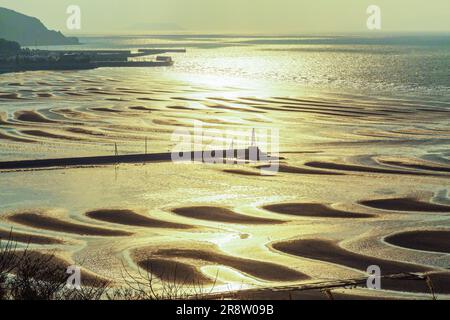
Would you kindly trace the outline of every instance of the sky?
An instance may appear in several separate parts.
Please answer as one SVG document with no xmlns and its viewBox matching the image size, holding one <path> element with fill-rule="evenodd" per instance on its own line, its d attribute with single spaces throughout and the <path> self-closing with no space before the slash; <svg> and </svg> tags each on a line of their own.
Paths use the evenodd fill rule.
<svg viewBox="0 0 450 320">
<path fill-rule="evenodd" d="M 357 33 L 368 31 L 366 24 L 368 17 L 366 10 L 369 5 L 378 5 L 381 10 L 382 32 L 450 32 L 450 0 L 273 0 L 0 0 L 0 7 L 6 7 L 38 18 L 49 28 L 61 31 L 66 34 L 136 34 L 150 32 L 174 31 L 180 33 L 219 33 L 242 34 L 307 34 L 352 32 Z M 81 10 L 81 29 L 77 31 L 67 30 L 66 21 L 68 17 L 66 10 L 69 5 L 78 5 Z"/>
</svg>

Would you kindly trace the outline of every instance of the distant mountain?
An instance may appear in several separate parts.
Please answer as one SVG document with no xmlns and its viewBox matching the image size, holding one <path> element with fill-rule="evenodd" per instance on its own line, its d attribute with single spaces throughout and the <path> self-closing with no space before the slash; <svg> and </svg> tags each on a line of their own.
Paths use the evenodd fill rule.
<svg viewBox="0 0 450 320">
<path fill-rule="evenodd" d="M 0 7 L 0 38 L 20 43 L 23 46 L 46 45 L 63 45 L 78 44 L 79 42 L 77 38 L 73 37 L 66 37 L 60 32 L 47 29 L 41 21 L 36 18 L 24 15 L 12 10 Z"/>
</svg>

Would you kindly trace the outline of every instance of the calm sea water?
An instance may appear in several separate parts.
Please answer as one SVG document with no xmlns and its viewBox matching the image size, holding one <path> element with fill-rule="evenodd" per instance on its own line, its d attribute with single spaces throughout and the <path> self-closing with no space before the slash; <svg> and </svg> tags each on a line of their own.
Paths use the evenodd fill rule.
<svg viewBox="0 0 450 320">
<path fill-rule="evenodd" d="M 308 36 L 296 37 L 230 36 L 190 35 L 99 37 L 81 37 L 82 48 L 99 49 L 118 48 L 122 49 L 151 48 L 187 48 L 187 54 L 172 54 L 177 64 L 167 72 L 171 73 L 186 74 L 192 77 L 219 77 L 223 80 L 228 79 L 241 79 L 241 83 L 259 81 L 297 86 L 305 88 L 323 89 L 331 92 L 369 94 L 380 94 L 390 96 L 401 96 L 405 95 L 420 97 L 434 96 L 444 100 L 450 100 L 450 34 L 429 35 L 403 35 L 370 37 L 358 36 L 327 36 L 316 37 Z"/>
</svg>

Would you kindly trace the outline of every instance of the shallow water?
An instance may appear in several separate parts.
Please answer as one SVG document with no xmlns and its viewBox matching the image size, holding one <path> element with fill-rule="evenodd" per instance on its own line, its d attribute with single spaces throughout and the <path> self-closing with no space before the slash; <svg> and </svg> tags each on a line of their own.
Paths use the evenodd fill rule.
<svg viewBox="0 0 450 320">
<path fill-rule="evenodd" d="M 297 282 L 272 280 L 273 271 L 266 265 L 258 276 L 251 275 L 234 260 L 224 259 L 223 255 L 278 264 L 308 276 L 311 281 L 347 278 L 365 274 L 361 270 L 285 254 L 272 248 L 270 244 L 291 239 L 316 239 L 333 240 L 349 251 L 378 258 L 426 265 L 437 270 L 447 269 L 450 262 L 448 254 L 397 247 L 382 240 L 389 235 L 410 230 L 448 230 L 450 211 L 416 210 L 378 209 L 362 204 L 366 200 L 404 198 L 447 205 L 450 161 L 449 99 L 448 80 L 445 76 L 448 51 L 442 48 L 428 49 L 419 44 L 420 50 L 408 51 L 411 45 L 372 44 L 370 55 L 366 44 L 357 50 L 344 44 L 318 44 L 310 49 L 311 44 L 268 43 L 268 39 L 202 39 L 222 45 L 214 49 L 193 45 L 186 55 L 175 54 L 176 67 L 157 69 L 104 69 L 64 73 L 40 72 L 1 75 L 0 80 L 0 154 L 3 161 L 68 156 L 113 155 L 116 143 L 120 154 L 144 152 L 146 138 L 149 152 L 165 152 L 173 149 L 172 133 L 177 129 L 192 130 L 201 123 L 207 137 L 192 144 L 192 149 L 227 148 L 232 141 L 223 134 L 227 130 L 242 131 L 233 144 L 244 147 L 250 143 L 252 129 L 256 128 L 257 142 L 270 152 L 276 151 L 274 141 L 263 142 L 264 130 L 279 131 L 279 152 L 284 159 L 277 175 L 263 175 L 258 163 L 231 165 L 155 163 L 85 168 L 0 172 L 0 229 L 65 239 L 66 244 L 48 245 L 30 244 L 38 250 L 58 249 L 61 255 L 100 275 L 120 281 L 122 260 L 133 273 L 146 254 L 193 266 L 211 278 L 218 277 L 218 288 L 239 288 L 243 282 L 254 287 Z M 188 229 L 140 227 L 88 218 L 84 213 L 100 209 L 126 209 L 154 219 L 192 226 Z M 33 213 L 74 224 L 128 232 L 130 236 L 110 237 L 86 235 L 77 227 L 78 232 L 62 232 L 35 226 L 36 222 L 18 223 L 10 217 L 20 213 Z M 227 208 L 233 213 L 281 221 L 273 224 L 230 223 L 208 219 L 176 214 L 175 209 L 208 206 L 213 218 L 216 214 L 214 208 Z M 312 218 L 299 205 L 298 214 L 285 214 L 264 210 L 264 206 L 282 203 L 298 204 L 315 203 L 323 207 L 372 217 L 324 217 L 320 211 Z M 209 260 L 168 256 L 154 251 L 161 248 L 178 249 L 187 246 L 223 257 Z M 87 47 L 102 47 L 111 42 L 88 39 Z M 422 77 L 414 79 L 410 76 L 426 65 L 433 64 Z M 127 47 L 127 39 L 116 40 L 111 47 Z M 378 70 L 373 62 L 394 67 Z M 130 43 L 128 47 L 143 46 L 142 40 Z M 158 46 L 169 45 L 176 41 L 164 39 Z M 229 44 L 250 41 L 260 41 L 256 44 Z M 308 80 L 292 79 L 294 73 Z M 356 56 L 361 64 L 353 68 Z"/>
</svg>

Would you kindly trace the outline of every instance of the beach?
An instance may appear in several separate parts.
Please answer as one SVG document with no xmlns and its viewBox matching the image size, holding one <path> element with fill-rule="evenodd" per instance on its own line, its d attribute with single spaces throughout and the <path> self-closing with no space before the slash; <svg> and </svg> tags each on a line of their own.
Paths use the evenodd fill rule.
<svg viewBox="0 0 450 320">
<path fill-rule="evenodd" d="M 139 276 L 139 270 L 152 273 L 163 281 L 189 285 L 199 284 L 216 292 L 305 284 L 313 282 L 349 279 L 366 276 L 369 265 L 379 265 L 383 275 L 411 272 L 428 273 L 439 297 L 449 299 L 449 285 L 450 159 L 449 96 L 440 72 L 434 80 L 419 79 L 406 81 L 399 75 L 378 82 L 371 78 L 381 70 L 367 70 L 367 89 L 360 78 L 365 74 L 347 70 L 352 59 L 380 61 L 385 47 L 362 47 L 363 52 L 345 52 L 337 45 L 331 56 L 302 43 L 248 44 L 256 39 L 240 39 L 248 45 L 240 49 L 234 45 L 211 49 L 192 44 L 197 39 L 189 39 L 192 46 L 185 54 L 174 54 L 175 66 L 157 69 L 127 68 L 56 72 L 40 71 L 0 75 L 0 161 L 12 161 L 85 157 L 107 157 L 104 162 L 42 167 L 35 165 L 0 168 L 0 237 L 5 239 L 11 229 L 21 251 L 27 247 L 37 254 L 57 253 L 60 264 L 81 263 L 88 282 L 98 277 L 119 286 L 128 275 Z M 264 151 L 277 156 L 275 169 L 266 161 L 236 161 L 232 163 L 149 161 L 132 155 L 171 154 L 179 141 L 172 138 L 176 130 L 192 135 L 201 126 L 202 141 L 193 139 L 188 151 L 248 148 L 254 131 L 256 143 Z M 380 292 L 364 289 L 338 290 L 336 298 L 430 298 L 429 288 L 425 282 L 386 280 Z M 317 53 L 330 67 L 336 54 L 342 60 L 329 73 L 329 80 L 309 63 Z M 416 52 L 445 59 L 445 48 L 432 51 L 419 47 Z M 253 292 L 256 298 L 287 299 L 284 294 Z M 297 294 L 293 298 L 324 298 L 323 293 Z M 106 40 L 88 38 L 86 46 L 103 46 Z M 115 163 L 116 154 L 135 159 L 127 163 Z M 267 133 L 278 131 L 279 141 L 265 140 Z M 406 55 L 401 46 L 393 46 L 399 57 Z M 114 48 L 129 45 L 118 39 Z M 224 39 L 209 39 L 212 43 L 221 44 Z M 236 133 L 230 141 L 225 132 Z"/>
</svg>

